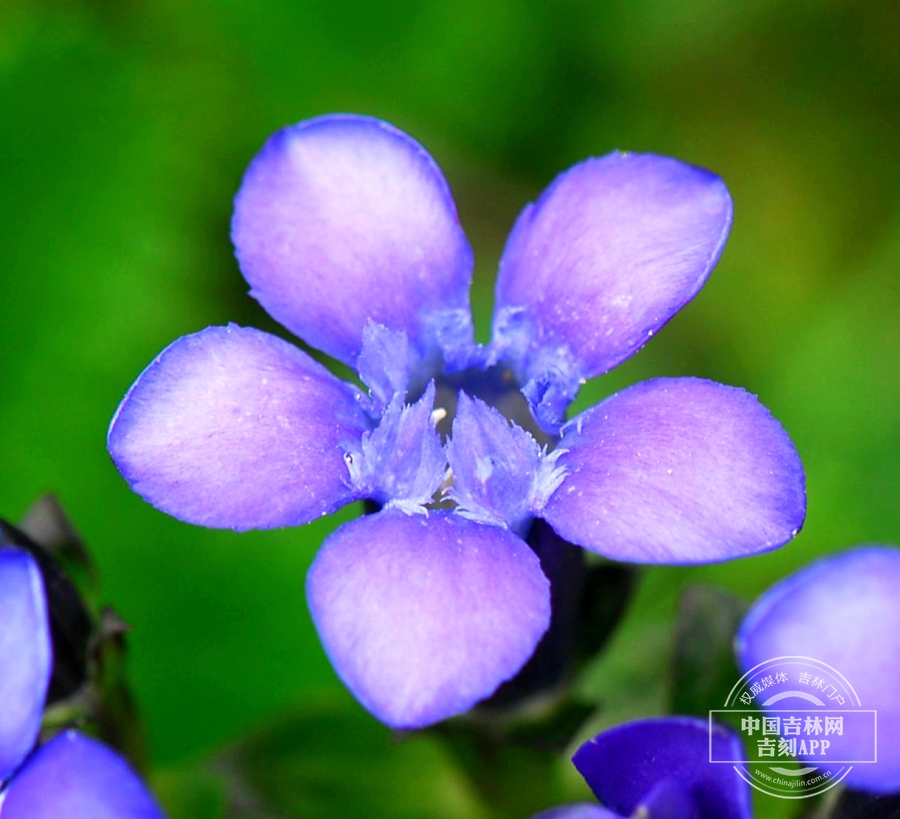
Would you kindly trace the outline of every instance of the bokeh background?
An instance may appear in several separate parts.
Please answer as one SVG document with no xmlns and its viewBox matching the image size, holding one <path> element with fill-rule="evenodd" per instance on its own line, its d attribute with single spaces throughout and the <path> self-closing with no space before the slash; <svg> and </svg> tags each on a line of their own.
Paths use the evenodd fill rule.
<svg viewBox="0 0 900 819">
<path fill-rule="evenodd" d="M 532 0 L 383 0 L 375 5 L 328 0 L 2 0 L 0 15 L 0 514 L 15 521 L 41 492 L 55 491 L 89 542 L 102 572 L 104 595 L 132 625 L 130 668 L 156 771 L 175 771 L 239 736 L 341 690 L 312 629 L 304 599 L 304 572 L 334 519 L 300 529 L 238 535 L 189 527 L 156 512 L 131 493 L 106 456 L 105 435 L 110 415 L 135 376 L 177 336 L 229 320 L 281 332 L 249 297 L 232 255 L 228 232 L 232 198 L 247 162 L 274 129 L 323 112 L 352 111 L 386 118 L 425 144 L 445 171 L 476 253 L 475 308 L 479 337 L 488 338 L 494 272 L 507 233 L 521 207 L 574 162 L 618 148 L 667 154 L 711 168 L 727 181 L 735 202 L 735 222 L 725 253 L 704 292 L 635 358 L 584 390 L 579 407 L 649 375 L 694 374 L 745 387 L 760 396 L 793 435 L 808 471 L 809 517 L 803 533 L 782 551 L 728 565 L 646 572 L 624 628 L 590 679 L 615 715 L 645 713 L 662 700 L 678 591 L 691 581 L 715 582 L 748 599 L 815 556 L 861 542 L 900 542 L 900 22 L 896 1 L 626 0 L 539 2 Z"/>
</svg>

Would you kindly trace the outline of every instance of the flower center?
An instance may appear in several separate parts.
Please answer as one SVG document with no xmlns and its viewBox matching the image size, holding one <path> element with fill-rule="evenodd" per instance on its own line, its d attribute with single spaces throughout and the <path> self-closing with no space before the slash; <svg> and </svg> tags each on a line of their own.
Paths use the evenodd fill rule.
<svg viewBox="0 0 900 819">
<path fill-rule="evenodd" d="M 540 445 L 552 448 L 556 440 L 544 432 L 535 421 L 517 382 L 510 370 L 504 367 L 497 366 L 484 369 L 474 368 L 452 375 L 443 375 L 437 380 L 434 408 L 439 414 L 437 428 L 444 442 L 450 438 L 457 413 L 460 391 L 472 398 L 476 398 L 495 409 L 505 418 L 528 432 Z"/>
<path fill-rule="evenodd" d="M 556 464 L 560 451 L 549 452 L 556 440 L 543 432 L 533 418 L 516 379 L 506 367 L 473 366 L 457 373 L 439 375 L 417 394 L 409 394 L 411 352 L 405 336 L 373 323 L 367 326 L 358 363 L 359 374 L 371 392 L 360 400 L 376 424 L 359 442 L 348 442 L 344 448 L 350 485 L 358 496 L 381 506 L 388 504 L 412 513 L 451 508 L 463 516 L 486 523 L 498 525 L 524 535 L 562 480 L 563 472 Z"/>
</svg>

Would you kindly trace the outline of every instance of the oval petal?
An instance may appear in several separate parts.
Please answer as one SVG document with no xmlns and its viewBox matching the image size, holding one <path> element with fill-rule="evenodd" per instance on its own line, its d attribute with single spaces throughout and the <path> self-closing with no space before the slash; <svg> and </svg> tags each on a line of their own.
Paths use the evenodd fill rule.
<svg viewBox="0 0 900 819">
<path fill-rule="evenodd" d="M 880 793 L 900 792 L 900 708 L 895 683 L 900 674 L 900 548 L 868 547 L 821 559 L 772 587 L 754 604 L 740 628 L 736 644 L 739 663 L 744 672 L 767 660 L 787 656 L 808 657 L 830 666 L 847 678 L 859 697 L 862 708 L 877 710 L 878 762 L 854 765 L 843 781 L 849 787 Z M 842 736 L 843 747 L 857 759 L 866 759 L 871 753 L 872 736 L 860 730 L 858 737 Z M 846 731 L 856 723 L 847 721 Z"/>
<path fill-rule="evenodd" d="M 561 174 L 533 205 L 528 206 L 519 218 L 504 250 L 497 285 L 493 346 L 524 383 L 531 382 L 529 399 L 561 417 L 567 403 L 573 398 L 580 382 L 606 372 L 639 349 L 682 307 L 700 291 L 723 250 L 732 220 L 732 203 L 724 182 L 712 173 L 664 156 L 615 153 L 596 159 L 590 159 Z"/>
<path fill-rule="evenodd" d="M 108 448 L 115 463 L 134 491 L 159 509 L 183 521 L 214 528 L 259 529 L 299 525 L 331 512 L 355 498 L 349 486 L 342 445 L 357 442 L 370 424 L 358 401 L 357 392 L 293 345 L 261 331 L 233 326 L 213 327 L 174 342 L 144 370 L 121 403 L 109 427 Z"/>
<path fill-rule="evenodd" d="M 386 724 L 399 728 L 419 728 L 463 712 L 491 694 L 525 664 L 550 622 L 549 584 L 541 570 L 539 560 L 524 541 L 502 529 L 468 520 L 448 511 L 408 516 L 399 510 L 389 509 L 344 525 L 328 538 L 313 564 L 307 579 L 307 600 L 322 642 L 339 676 L 365 707 Z"/>
<path fill-rule="evenodd" d="M 232 236 L 241 270 L 258 300 L 272 316 L 310 344 L 352 366 L 359 355 L 364 327 L 370 319 L 394 331 L 405 331 L 423 366 L 437 357 L 441 332 L 454 333 L 461 313 L 470 326 L 469 295 L 473 256 L 457 217 L 449 187 L 434 160 L 417 142 L 387 123 L 364 116 L 336 115 L 316 118 L 282 130 L 271 137 L 249 167 L 235 201 Z"/>
<path fill-rule="evenodd" d="M 799 456 L 785 431 L 756 398 L 743 390 L 695 378 L 649 380 L 624 390 L 574 418 L 564 429 L 560 446 L 564 451 L 556 464 L 566 475 L 545 508 L 544 517 L 564 539 L 618 560 L 647 563 L 699 563 L 725 560 L 777 548 L 796 535 L 803 523 L 806 506 L 804 475 Z"/>
</svg>

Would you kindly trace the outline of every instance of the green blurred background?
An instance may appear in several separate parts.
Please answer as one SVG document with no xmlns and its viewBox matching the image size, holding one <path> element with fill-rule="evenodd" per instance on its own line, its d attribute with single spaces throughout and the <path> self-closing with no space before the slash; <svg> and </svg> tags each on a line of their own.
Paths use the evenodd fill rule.
<svg viewBox="0 0 900 819">
<path fill-rule="evenodd" d="M 246 165 L 272 130 L 332 110 L 368 113 L 391 121 L 424 143 L 444 169 L 476 253 L 475 308 L 479 337 L 487 339 L 494 269 L 516 212 L 563 168 L 615 148 L 668 154 L 713 169 L 727 181 L 735 202 L 735 225 L 723 259 L 702 294 L 636 358 L 584 389 L 579 407 L 648 375 L 694 374 L 743 386 L 759 395 L 793 435 L 808 470 L 809 518 L 801 537 L 780 552 L 724 566 L 654 570 L 646 575 L 626 628 L 589 682 L 624 714 L 651 709 L 665 667 L 677 592 L 687 580 L 715 581 L 748 598 L 816 555 L 863 541 L 900 542 L 900 35 L 896 0 L 778 2 L 767 0 L 446 1 L 385 0 L 369 5 L 328 0 L 85 0 L 68 2 L 5 0 L 0 5 L 0 382 L 0 515 L 16 520 L 40 492 L 55 491 L 96 553 L 106 596 L 132 625 L 131 668 L 155 763 L 171 768 L 339 687 L 314 634 L 304 600 L 304 572 L 334 520 L 301 529 L 237 535 L 192 528 L 156 512 L 128 490 L 105 454 L 107 420 L 130 383 L 160 349 L 181 334 L 229 321 L 277 329 L 247 294 L 227 237 L 232 198 Z"/>
</svg>

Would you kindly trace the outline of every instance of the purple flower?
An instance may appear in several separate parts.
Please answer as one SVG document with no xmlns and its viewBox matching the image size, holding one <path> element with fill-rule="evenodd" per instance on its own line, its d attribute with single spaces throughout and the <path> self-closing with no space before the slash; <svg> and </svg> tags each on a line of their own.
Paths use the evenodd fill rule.
<svg viewBox="0 0 900 819">
<path fill-rule="evenodd" d="M 634 722 L 608 730 L 581 746 L 572 761 L 603 806 L 588 804 L 576 804 L 552 809 L 538 815 L 533 819 L 623 819 L 627 817 L 652 817 L 656 819 L 752 819 L 750 788 L 732 766 L 710 763 L 710 754 L 714 747 L 719 758 L 741 758 L 742 751 L 739 737 L 730 730 L 719 726 L 710 727 L 705 720 L 680 717 L 667 717 Z"/>
<path fill-rule="evenodd" d="M 73 731 L 61 734 L 32 752 L 38 738 L 45 699 L 52 671 L 52 646 L 43 581 L 35 560 L 26 552 L 0 544 L 0 701 L 4 705 L 0 710 L 0 816 L 4 819 L 164 819 L 164 815 L 126 762 L 102 744 Z"/>
<path fill-rule="evenodd" d="M 444 177 L 423 147 L 389 125 L 363 116 L 329 116 L 288 127 L 270 138 L 247 172 L 235 203 L 232 234 L 240 267 L 255 296 L 270 314 L 305 341 L 357 370 L 367 392 L 341 381 L 299 349 L 267 333 L 235 326 L 207 329 L 174 342 L 141 374 L 113 417 L 108 442 L 114 462 L 135 491 L 162 510 L 189 523 L 240 530 L 300 525 L 363 498 L 382 510 L 339 528 L 326 542 L 307 578 L 307 597 L 317 629 L 339 675 L 368 709 L 393 727 L 418 727 L 463 712 L 518 672 L 547 628 L 550 616 L 548 580 L 524 539 L 534 519 L 543 518 L 566 540 L 618 560 L 667 563 L 714 562 L 774 548 L 796 535 L 806 511 L 802 465 L 784 430 L 751 394 L 700 379 L 658 379 L 628 389 L 560 426 L 579 385 L 632 355 L 700 289 L 721 253 L 731 222 L 731 200 L 720 178 L 670 159 L 618 153 L 582 163 L 561 176 L 518 220 L 501 261 L 492 341 L 486 348 L 474 344 L 469 306 L 472 257 Z"/>
<path fill-rule="evenodd" d="M 900 674 L 900 552 L 898 548 L 869 546 L 821 559 L 770 588 L 754 605 L 741 626 L 737 640 L 737 652 L 740 665 L 745 672 L 770 659 L 782 657 L 808 657 L 831 666 L 851 683 L 863 708 L 877 710 L 877 763 L 854 765 L 843 780 L 846 786 L 876 794 L 900 792 L 900 705 L 896 684 Z M 851 759 L 866 759 L 871 753 L 872 733 L 851 720 L 843 729 L 842 746 Z"/>
</svg>

